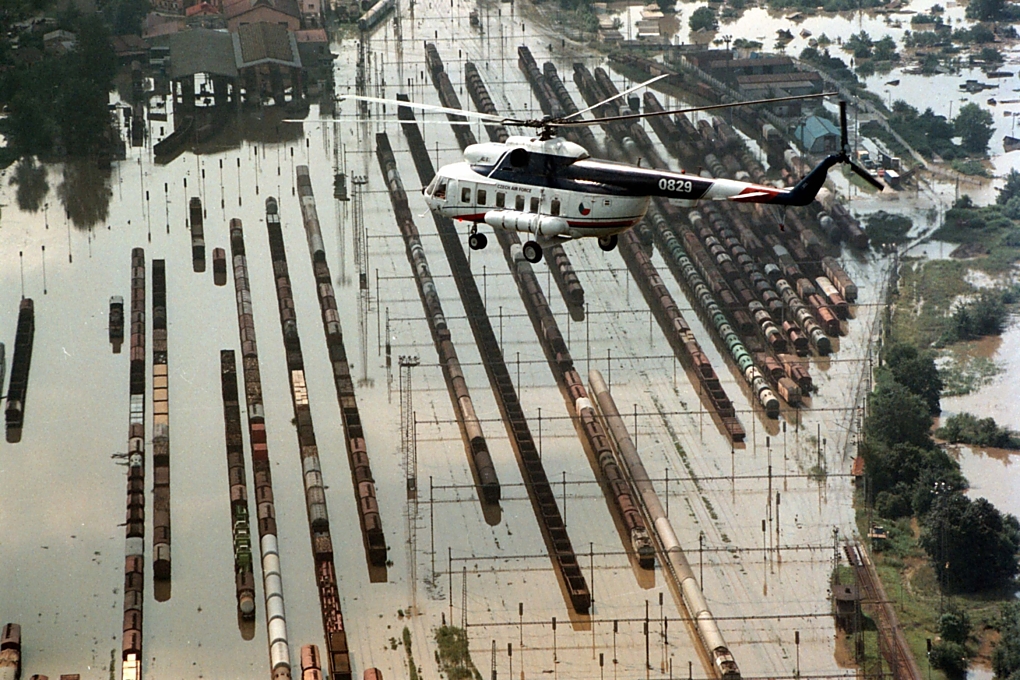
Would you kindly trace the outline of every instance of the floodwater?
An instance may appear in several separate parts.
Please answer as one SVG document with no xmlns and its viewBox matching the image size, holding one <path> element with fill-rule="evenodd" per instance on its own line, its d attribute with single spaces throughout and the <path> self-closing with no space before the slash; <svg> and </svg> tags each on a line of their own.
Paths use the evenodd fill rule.
<svg viewBox="0 0 1020 680">
<path fill-rule="evenodd" d="M 1020 431 L 1020 415 L 1016 407 L 1020 392 L 1016 377 L 1020 372 L 1020 323 L 1015 319 L 995 344 L 995 349 L 990 357 L 1002 371 L 989 383 L 971 394 L 942 399 L 943 418 L 955 413 L 970 412 L 981 417 L 992 417 L 1001 426 Z M 981 449 L 960 445 L 958 458 L 964 474 L 970 483 L 969 496 L 974 497 L 986 497 L 1001 510 L 1020 516 L 1020 453 L 994 449 Z"/>
<path fill-rule="evenodd" d="M 973 26 L 973 22 L 965 18 L 965 3 L 916 0 L 891 13 L 861 12 L 824 13 L 805 15 L 794 10 L 770 10 L 760 7 L 749 7 L 734 18 L 720 20 L 720 28 L 714 33 L 692 33 L 687 22 L 695 10 L 708 5 L 704 2 L 678 2 L 676 16 L 660 19 L 660 34 L 674 44 L 709 43 L 720 46 L 727 40 L 745 39 L 762 43 L 761 52 L 781 51 L 797 57 L 810 41 L 826 36 L 832 41 L 828 51 L 849 64 L 852 58 L 836 41 L 864 30 L 876 41 L 891 36 L 902 53 L 904 33 L 924 27 L 911 26 L 910 18 L 918 13 L 927 13 L 937 3 L 944 7 L 943 20 L 955 29 Z M 1020 166 L 1020 151 L 1005 153 L 1002 141 L 1004 136 L 1016 136 L 1016 120 L 1020 113 L 1020 44 L 997 44 L 1005 59 L 1000 69 L 1010 73 L 1010 77 L 990 79 L 978 68 L 963 68 L 957 73 L 926 75 L 909 73 L 917 63 L 903 63 L 887 73 L 877 73 L 862 79 L 868 89 L 882 97 L 888 104 L 900 98 L 922 111 L 929 107 L 937 114 L 952 118 L 966 102 L 976 103 L 993 114 L 994 133 L 988 146 L 993 175 L 1001 176 Z M 609 16 L 620 20 L 620 32 L 625 39 L 636 38 L 642 15 L 657 16 L 657 6 L 641 3 L 610 3 Z M 982 202 L 994 198 L 991 182 L 964 184 L 959 190 Z M 996 88 L 972 94 L 959 89 L 969 78 L 991 84 Z M 790 30 L 794 38 L 783 46 L 776 42 L 778 30 Z"/>
<path fill-rule="evenodd" d="M 89 679 L 108 678 L 111 649 L 119 658 L 123 575 L 124 466 L 128 413 L 128 355 L 112 353 L 107 338 L 108 297 L 128 294 L 132 246 L 167 262 L 173 576 L 170 601 L 155 602 L 147 569 L 144 634 L 145 676 L 162 678 L 255 678 L 269 674 L 261 594 L 253 640 L 244 640 L 236 625 L 218 351 L 239 346 L 232 286 L 214 287 L 210 272 L 193 273 L 185 211 L 191 196 L 204 200 L 206 248 L 228 247 L 227 221 L 238 216 L 244 223 L 274 483 L 292 659 L 302 643 L 323 644 L 299 464 L 263 211 L 266 197 L 278 197 L 332 526 L 340 591 L 356 676 L 374 665 L 388 678 L 408 675 L 405 650 L 391 643 L 407 625 L 423 678 L 438 679 L 433 632 L 442 622 L 468 623 L 475 664 L 485 672 L 494 641 L 499 672 L 595 678 L 601 653 L 613 679 L 681 674 L 689 661 L 695 678 L 708 675 L 661 574 L 634 571 L 498 248 L 472 253 L 472 265 L 545 464 L 594 599 L 593 618 L 572 615 L 557 583 L 439 242 L 420 196 L 418 179 L 400 129 L 379 105 L 368 123 L 304 124 L 304 137 L 279 143 L 246 141 L 157 166 L 147 145 L 105 174 L 80 164 L 26 170 L 33 191 L 23 210 L 6 176 L 0 189 L 0 331 L 10 353 L 21 290 L 36 302 L 36 335 L 22 441 L 0 444 L 0 527 L 0 617 L 22 623 L 27 674 L 76 672 Z M 536 268 L 579 369 L 600 368 L 636 435 L 648 472 L 668 501 L 675 529 L 695 568 L 703 566 L 705 595 L 745 676 L 782 676 L 805 674 L 838 675 L 827 591 L 836 542 L 854 531 L 850 462 L 888 260 L 871 256 L 843 258 L 862 295 L 838 353 L 811 366 L 819 390 L 808 409 L 784 413 L 785 425 L 761 419 L 736 372 L 693 311 L 684 312 L 748 429 L 747 445 L 733 449 L 706 414 L 619 257 L 584 241 L 567 247 L 587 296 L 587 319 L 573 322 L 542 264 Z M 537 106 L 516 64 L 516 46 L 524 37 L 540 64 L 551 57 L 579 102 L 569 76 L 573 61 L 603 62 L 575 45 L 555 48 L 557 35 L 506 5 L 484 5 L 482 33 L 468 28 L 469 2 L 454 0 L 453 5 L 421 3 L 380 27 L 367 42 L 369 93 L 390 96 L 404 90 L 421 102 L 439 103 L 424 71 L 423 40 L 435 39 L 455 85 L 462 81 L 464 59 L 477 63 L 498 107 L 518 114 Z M 294 167 L 309 164 L 363 419 L 392 566 L 386 583 L 369 582 L 310 264 L 294 188 Z M 374 132 L 388 131 L 466 376 L 504 491 L 499 522 L 489 525 L 473 490 L 467 458 L 374 153 Z M 422 365 L 411 370 L 419 502 L 407 502 L 396 361 L 398 355 L 418 355 Z M 334 167 L 365 177 L 362 257 L 357 255 L 353 205 L 331 200 Z M 424 126 L 425 141 L 441 164 L 461 158 L 447 124 Z M 339 90 L 354 82 L 355 44 L 335 44 Z M 679 286 L 665 270 L 663 276 L 682 309 L 691 309 Z M 394 368 L 386 369 L 384 338 L 391 340 Z M 367 292 L 348 283 L 365 274 Z"/>
</svg>

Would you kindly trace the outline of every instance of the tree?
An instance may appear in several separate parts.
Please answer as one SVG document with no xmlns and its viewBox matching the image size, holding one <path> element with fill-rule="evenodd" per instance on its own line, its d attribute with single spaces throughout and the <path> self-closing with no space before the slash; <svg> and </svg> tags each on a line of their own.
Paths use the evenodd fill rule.
<svg viewBox="0 0 1020 680">
<path fill-rule="evenodd" d="M 871 58 L 874 44 L 869 34 L 862 30 L 861 32 L 851 35 L 844 44 L 843 49 L 846 51 L 851 52 L 856 59 L 864 59 Z"/>
<path fill-rule="evenodd" d="M 912 227 L 911 217 L 879 210 L 869 216 L 867 221 L 866 232 L 871 243 L 904 243 L 907 239 L 907 234 Z"/>
<path fill-rule="evenodd" d="M 867 438 L 874 438 L 891 446 L 900 443 L 906 443 L 922 448 L 928 448 L 932 445 L 929 433 L 931 425 L 931 416 L 928 404 L 921 398 L 897 382 L 891 381 L 878 387 L 871 396 L 869 412 L 865 424 L 865 430 Z"/>
<path fill-rule="evenodd" d="M 955 642 L 942 640 L 933 644 L 928 658 L 932 668 L 943 671 L 948 678 L 961 679 L 965 677 L 968 664 L 966 649 L 962 645 Z"/>
<path fill-rule="evenodd" d="M 1020 197 L 1020 173 L 1015 168 L 1010 170 L 1006 177 L 1006 181 L 1004 185 L 999 191 L 996 201 L 997 205 L 1006 205 L 1013 198 Z"/>
<path fill-rule="evenodd" d="M 675 12 L 676 0 L 657 0 L 657 3 L 661 11 L 665 14 L 672 14 Z"/>
<path fill-rule="evenodd" d="M 942 639 L 962 645 L 965 645 L 970 634 L 971 630 L 971 623 L 966 612 L 951 604 L 946 612 L 942 614 L 939 620 L 939 634 Z"/>
<path fill-rule="evenodd" d="M 884 355 L 885 362 L 895 380 L 926 401 L 931 415 L 937 415 L 941 412 L 940 405 L 940 396 L 943 385 L 934 361 L 934 355 L 928 352 L 919 353 L 916 347 L 907 343 L 895 343 L 886 348 Z"/>
<path fill-rule="evenodd" d="M 1020 671 L 1020 603 L 1012 602 L 1003 605 L 1000 618 L 999 629 L 1001 637 L 993 653 L 992 662 L 996 677 L 1004 679 Z"/>
<path fill-rule="evenodd" d="M 929 511 L 922 520 L 922 531 L 919 543 L 928 555 L 941 585 L 950 592 L 976 592 L 1005 585 L 1011 581 L 1020 570 L 1017 561 L 1017 553 L 1020 548 L 1020 523 L 1011 515 L 1003 516 L 990 502 L 983 498 L 973 501 L 960 493 L 935 487 L 931 491 L 934 499 Z"/>
<path fill-rule="evenodd" d="M 878 61 L 899 61 L 899 55 L 896 51 L 896 44 L 892 37 L 887 35 L 874 44 L 873 58 Z"/>
<path fill-rule="evenodd" d="M 988 143 L 994 131 L 992 114 L 972 102 L 962 106 L 959 113 L 953 122 L 956 135 L 962 137 L 962 147 L 971 153 L 982 154 L 987 151 Z"/>
<path fill-rule="evenodd" d="M 966 18 L 978 21 L 998 21 L 1005 18 L 1006 10 L 1006 0 L 970 0 L 966 9 Z"/>
<path fill-rule="evenodd" d="M 710 6 L 705 6 L 697 9 L 692 13 L 689 19 L 689 26 L 692 31 L 704 30 L 709 31 L 713 31 L 717 29 L 718 25 L 716 18 L 715 12 Z"/>
</svg>

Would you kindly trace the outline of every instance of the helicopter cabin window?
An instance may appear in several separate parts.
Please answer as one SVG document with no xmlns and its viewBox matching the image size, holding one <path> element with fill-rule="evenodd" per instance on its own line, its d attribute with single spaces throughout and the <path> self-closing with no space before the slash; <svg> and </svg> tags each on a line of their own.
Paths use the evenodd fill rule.
<svg viewBox="0 0 1020 680">
<path fill-rule="evenodd" d="M 551 215 L 556 216 L 560 214 L 561 201 L 557 196 L 551 200 L 550 211 Z"/>
<path fill-rule="evenodd" d="M 471 199 L 471 190 L 468 186 L 461 189 L 461 203 L 470 203 Z"/>
<path fill-rule="evenodd" d="M 439 180 L 439 182 L 433 194 L 435 198 L 442 199 L 446 199 L 447 181 L 445 178 Z"/>
<path fill-rule="evenodd" d="M 495 203 L 496 207 L 503 208 L 505 207 L 505 192 L 496 192 Z"/>
<path fill-rule="evenodd" d="M 517 195 L 515 199 L 515 210 L 523 213 L 525 205 L 525 200 L 523 195 Z"/>
<path fill-rule="evenodd" d="M 530 202 L 530 212 L 535 213 L 539 212 L 539 197 L 531 197 Z"/>
<path fill-rule="evenodd" d="M 476 197 L 478 205 L 483 206 L 486 204 L 487 194 L 486 190 L 482 189 L 478 189 Z"/>
</svg>

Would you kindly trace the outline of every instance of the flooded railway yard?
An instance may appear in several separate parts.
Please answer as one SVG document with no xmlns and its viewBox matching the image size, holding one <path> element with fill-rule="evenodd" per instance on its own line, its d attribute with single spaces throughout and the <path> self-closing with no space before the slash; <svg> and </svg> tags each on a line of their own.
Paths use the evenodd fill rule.
<svg viewBox="0 0 1020 680">
<path fill-rule="evenodd" d="M 435 630 L 444 623 L 466 628 L 474 664 L 482 674 L 584 678 L 713 677 L 717 674 L 657 554 L 655 569 L 642 568 L 574 415 L 574 401 L 557 384 L 498 243 L 476 252 L 462 246 L 591 600 L 583 614 L 557 574 L 448 257 L 418 189 L 423 183 L 394 109 L 373 104 L 365 121 L 350 121 L 356 106 L 344 101 L 335 122 L 286 123 L 287 142 L 252 142 L 156 164 L 150 146 L 132 149 L 107 178 L 72 185 L 73 168 L 50 167 L 45 210 L 19 212 L 6 182 L 2 189 L 0 319 L 10 349 L 21 297 L 34 300 L 35 338 L 20 441 L 0 443 L 0 617 L 22 623 L 24 672 L 121 678 L 125 596 L 124 552 L 130 345 L 111 353 L 106 320 L 111 295 L 130 297 L 132 249 L 142 248 L 150 287 L 154 260 L 165 261 L 166 357 L 173 436 L 169 444 L 173 573 L 153 589 L 151 516 L 145 518 L 142 678 L 253 678 L 272 673 L 270 648 L 280 628 L 267 625 L 264 558 L 254 560 L 255 618 L 239 619 L 234 520 L 225 452 L 220 350 L 236 351 L 239 391 L 244 389 L 240 293 L 193 266 L 189 202 L 201 199 L 205 249 L 231 251 L 230 219 L 241 220 L 259 369 L 291 675 L 300 675 L 300 646 L 315 643 L 326 655 L 320 561 L 308 537 L 313 521 L 298 394 L 312 417 L 351 676 L 376 667 L 388 678 L 410 677 L 409 650 L 422 678 L 439 678 Z M 604 375 L 733 659 L 744 677 L 835 677 L 856 673 L 838 662 L 828 582 L 843 539 L 855 534 L 851 466 L 857 424 L 890 261 L 845 253 L 840 260 L 861 291 L 833 354 L 808 360 L 817 391 L 800 409 L 783 404 L 779 419 L 768 418 L 726 350 L 656 249 L 650 258 L 733 405 L 746 438 L 734 445 L 674 352 L 621 256 L 585 239 L 564 245 L 585 296 L 584 316 L 568 308 L 545 261 L 533 270 L 583 382 L 592 368 Z M 571 79 L 574 61 L 606 68 L 620 89 L 624 80 L 599 58 L 502 4 L 485 8 L 482 34 L 468 26 L 469 2 L 401 7 L 399 26 L 385 21 L 365 43 L 367 94 L 440 103 L 426 67 L 424 41 L 434 41 L 461 102 L 468 106 L 464 63 L 472 60 L 501 113 L 536 114 L 540 107 L 516 61 L 523 36 L 539 65 L 552 60 L 578 106 L 584 101 Z M 454 407 L 376 152 L 377 132 L 386 133 L 499 485 L 499 502 L 484 502 L 459 408 Z M 297 167 L 309 169 L 352 382 L 388 553 L 384 567 L 369 564 L 355 474 L 317 275 L 302 215 Z M 436 166 L 461 159 L 460 147 L 444 116 L 415 114 Z M 280 301 L 265 207 L 276 200 L 293 308 Z M 335 45 L 338 93 L 355 90 L 357 46 L 352 39 Z M 305 392 L 295 383 L 285 320 L 285 306 L 304 332 L 300 350 Z M 248 470 L 252 553 L 264 545 L 256 475 Z M 333 201 L 332 175 L 337 166 L 347 172 L 350 202 Z M 69 214 L 98 217 L 86 227 L 59 208 L 62 201 L 81 201 Z M 152 507 L 153 463 L 145 462 L 147 507 Z M 145 413 L 160 400 L 148 385 Z M 159 123 L 149 122 L 151 141 L 159 140 Z M 241 399 L 242 419 L 258 415 Z M 141 354 L 153 376 L 153 352 Z"/>
</svg>

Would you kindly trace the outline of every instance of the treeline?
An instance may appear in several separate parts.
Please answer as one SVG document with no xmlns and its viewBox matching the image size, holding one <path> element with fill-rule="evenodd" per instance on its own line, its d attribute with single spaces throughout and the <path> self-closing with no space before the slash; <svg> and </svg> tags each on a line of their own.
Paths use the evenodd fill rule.
<svg viewBox="0 0 1020 680">
<path fill-rule="evenodd" d="M 966 157 L 971 154 L 984 155 L 994 131 L 992 114 L 972 102 L 960 107 L 957 117 L 951 120 L 936 114 L 929 108 L 923 112 L 901 100 L 896 100 L 887 121 L 912 147 L 927 158 L 932 158 L 936 155 L 948 160 Z M 882 138 L 890 136 L 878 123 L 871 121 L 861 126 L 862 134 Z M 961 144 L 955 144 L 954 137 L 961 137 Z"/>
<path fill-rule="evenodd" d="M 935 436 L 951 443 L 961 443 L 984 447 L 990 447 L 1014 450 L 1020 450 L 1020 435 L 1010 429 L 998 426 L 992 417 L 980 419 L 971 413 L 960 413 L 947 418 L 943 426 L 936 430 Z"/>
<path fill-rule="evenodd" d="M 870 396 L 862 450 L 865 461 L 868 497 L 879 515 L 888 519 L 916 516 L 921 528 L 920 544 L 928 556 L 944 592 L 975 592 L 1002 587 L 1011 583 L 1020 570 L 1017 559 L 1020 548 L 1020 522 L 1011 515 L 1004 515 L 985 499 L 972 500 L 963 493 L 968 485 L 956 461 L 934 442 L 930 434 L 932 416 L 940 412 L 938 395 L 942 387 L 932 354 L 902 343 L 896 343 L 884 349 L 882 366 L 877 373 L 877 387 Z"/>
<path fill-rule="evenodd" d="M 5 35 L 5 47 L 0 50 L 0 108 L 6 108 L 7 116 L 0 121 L 0 132 L 7 137 L 7 147 L 1 151 L 0 165 L 5 166 L 20 157 L 35 156 L 42 158 L 92 156 L 105 149 L 112 133 L 108 103 L 117 66 L 107 27 L 97 14 L 67 13 L 60 18 L 60 27 L 76 34 L 77 43 L 74 49 L 62 54 L 45 53 L 39 32 L 25 31 L 19 37 L 20 49 L 12 51 Z M 37 60 L 27 60 L 20 57 L 30 47 L 36 47 L 41 57 Z"/>
</svg>

